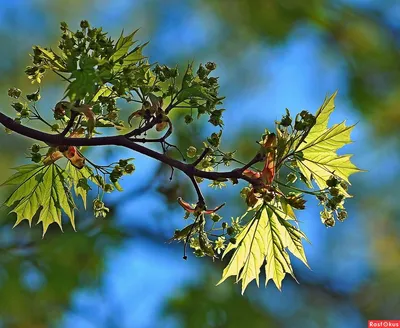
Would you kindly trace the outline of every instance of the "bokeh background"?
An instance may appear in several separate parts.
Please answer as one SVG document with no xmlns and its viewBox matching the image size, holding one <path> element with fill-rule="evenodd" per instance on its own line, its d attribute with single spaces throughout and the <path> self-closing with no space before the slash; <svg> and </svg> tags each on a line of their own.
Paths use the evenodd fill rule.
<svg viewBox="0 0 400 328">
<path fill-rule="evenodd" d="M 191 189 L 179 174 L 169 183 L 169 169 L 136 154 L 137 172 L 123 180 L 124 193 L 110 195 L 107 199 L 113 215 L 105 219 L 95 219 L 90 211 L 80 210 L 76 234 L 66 223 L 63 234 L 57 227 L 51 228 L 43 240 L 40 226 L 29 228 L 26 222 L 13 229 L 14 219 L 3 206 L 0 210 L 0 327 L 191 327 L 367 327 L 367 319 L 400 319 L 400 204 L 399 200 L 400 74 L 400 2 L 396 0 L 373 1 L 369 0 L 215 0 L 211 1 L 135 0 L 94 1 L 62 0 L 13 1 L 1 0 L 0 7 L 0 107 L 5 113 L 12 114 L 6 94 L 9 87 L 16 86 L 27 92 L 34 89 L 22 71 L 29 61 L 28 53 L 34 44 L 56 47 L 60 21 L 66 21 L 74 30 L 82 19 L 87 19 L 95 26 L 101 26 L 113 36 L 140 27 L 138 38 L 142 41 L 151 41 L 144 53 L 153 61 L 173 65 L 177 63 L 216 61 L 221 84 L 221 94 L 226 95 L 224 144 L 227 150 L 237 149 L 242 158 L 249 158 L 256 148 L 255 140 L 283 114 L 286 107 L 295 112 L 305 109 L 315 111 L 328 93 L 339 90 L 333 120 L 358 123 L 352 137 L 355 142 L 345 148 L 346 152 L 354 153 L 354 163 L 369 172 L 353 176 L 351 192 L 356 196 L 348 202 L 349 219 L 331 229 L 326 229 L 320 221 L 316 202 L 310 199 L 308 210 L 298 213 L 302 227 L 313 244 L 305 246 L 312 272 L 294 259 L 294 265 L 300 285 L 286 277 L 281 293 L 271 284 L 258 290 L 253 283 L 243 297 L 232 279 L 215 288 L 224 264 L 190 256 L 187 262 L 182 260 L 182 245 L 165 243 L 175 229 L 183 226 L 182 210 L 176 206 L 176 196 L 185 194 L 190 200 Z M 12 172 L 10 168 L 26 162 L 24 155 L 31 142 L 15 135 L 9 136 L 0 130 L 0 180 L 4 181 Z M 221 192 L 207 191 L 207 198 L 211 205 L 225 199 L 229 204 L 222 213 L 225 219 L 240 215 L 244 208 L 238 196 L 239 188 L 229 188 Z M 182 125 L 174 140 L 183 149 L 191 144 L 198 145 L 213 130 L 203 125 Z M 45 113 L 62 97 L 63 90 L 56 79 L 49 77 L 43 86 L 40 109 Z M 99 162 L 133 156 L 128 152 L 104 148 L 88 152 Z M 4 201 L 10 190 L 3 187 L 0 191 L 0 200 Z M 174 118 L 182 123 L 179 111 Z M 125 108 L 125 116 L 132 110 Z"/>
</svg>

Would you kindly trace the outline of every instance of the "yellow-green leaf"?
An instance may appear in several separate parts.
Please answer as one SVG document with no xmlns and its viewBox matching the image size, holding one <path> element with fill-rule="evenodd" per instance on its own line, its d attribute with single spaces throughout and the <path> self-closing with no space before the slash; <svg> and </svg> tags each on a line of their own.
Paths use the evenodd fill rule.
<svg viewBox="0 0 400 328">
<path fill-rule="evenodd" d="M 129 36 L 124 37 L 122 31 L 120 38 L 118 39 L 114 49 L 114 53 L 113 54 L 110 58 L 113 62 L 117 62 L 118 60 L 126 55 L 129 49 L 135 42 L 134 40 L 133 42 L 133 37 L 137 32 L 139 30 L 135 30 L 135 31 L 128 35 Z"/>
<path fill-rule="evenodd" d="M 16 213 L 17 217 L 16 225 L 26 219 L 31 224 L 34 216 L 38 213 L 38 223 L 42 222 L 44 235 L 49 225 L 55 222 L 61 227 L 61 216 L 63 211 L 68 216 L 74 229 L 75 229 L 74 214 L 75 205 L 66 182 L 67 174 L 55 164 L 45 166 L 27 165 L 16 168 L 17 172 L 8 180 L 2 185 L 18 185 L 17 188 L 6 201 L 5 205 L 9 207 L 15 207 L 10 211 Z"/>
<path fill-rule="evenodd" d="M 81 197 L 85 210 L 86 208 L 86 203 L 88 190 L 91 188 L 87 185 L 87 181 L 93 179 L 93 173 L 89 170 L 87 166 L 84 166 L 81 170 L 75 167 L 69 162 L 68 162 L 65 169 L 66 172 L 69 176 L 71 180 L 75 195 Z"/>
<path fill-rule="evenodd" d="M 275 207 L 263 205 L 243 229 L 236 238 L 236 244 L 229 244 L 224 253 L 223 257 L 231 251 L 236 249 L 229 263 L 223 271 L 222 278 L 218 283 L 219 284 L 231 276 L 236 276 L 236 282 L 242 281 L 242 294 L 250 282 L 255 279 L 258 287 L 260 270 L 265 262 L 266 284 L 269 280 L 273 280 L 278 289 L 281 289 L 281 283 L 287 272 L 294 278 L 294 274 L 286 248 L 307 265 L 306 259 L 301 241 L 305 236 L 302 232 L 288 222 L 284 213 L 276 211 Z"/>
<path fill-rule="evenodd" d="M 326 180 L 333 174 L 341 178 L 345 181 L 349 183 L 348 179 L 351 174 L 362 171 L 350 162 L 351 155 L 338 155 L 336 151 L 351 142 L 350 134 L 355 125 L 346 126 L 345 122 L 333 125 L 330 129 L 328 125 L 329 118 L 335 107 L 334 105 L 335 93 L 326 99 L 323 104 L 316 114 L 316 122 L 302 143 L 297 146 L 297 164 L 302 174 L 309 180 L 314 179 L 318 186 L 322 189 L 326 188 Z"/>
</svg>

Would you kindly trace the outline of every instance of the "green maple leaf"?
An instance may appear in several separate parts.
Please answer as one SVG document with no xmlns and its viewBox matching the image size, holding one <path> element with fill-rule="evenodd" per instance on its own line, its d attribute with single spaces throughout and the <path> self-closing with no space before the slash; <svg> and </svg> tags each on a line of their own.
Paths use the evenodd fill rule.
<svg viewBox="0 0 400 328">
<path fill-rule="evenodd" d="M 114 51 L 114 52 L 110 58 L 113 62 L 117 62 L 120 59 L 127 55 L 129 48 L 137 41 L 133 41 L 134 34 L 135 35 L 138 31 L 137 29 L 130 34 L 125 37 L 123 35 L 123 30 L 115 46 Z"/>
<path fill-rule="evenodd" d="M 229 244 L 224 253 L 223 257 L 231 251 L 236 249 L 229 263 L 224 270 L 221 279 L 218 284 L 222 283 L 226 279 L 231 276 L 236 276 L 236 282 L 242 281 L 242 294 L 249 283 L 255 279 L 258 287 L 260 270 L 263 265 L 266 273 L 266 285 L 271 278 L 279 290 L 287 272 L 295 279 L 287 249 L 304 263 L 308 266 L 301 239 L 306 237 L 300 230 L 288 222 L 292 218 L 285 215 L 282 209 L 271 205 L 263 205 L 238 235 L 236 244 Z"/>
<path fill-rule="evenodd" d="M 78 169 L 68 162 L 65 169 L 66 173 L 69 175 L 71 183 L 73 187 L 75 195 L 81 197 L 85 210 L 86 206 L 87 194 L 90 189 L 91 189 L 88 184 L 88 180 L 92 180 L 93 174 L 86 165 L 82 169 Z"/>
<path fill-rule="evenodd" d="M 350 136 L 352 130 L 355 125 L 346 126 L 345 122 L 328 127 L 329 118 L 335 107 L 334 105 L 335 93 L 325 99 L 323 104 L 316 114 L 316 122 L 302 143 L 298 144 L 295 155 L 297 160 L 297 164 L 300 171 L 308 181 L 314 179 L 317 185 L 322 189 L 326 188 L 326 181 L 333 174 L 341 178 L 349 184 L 349 176 L 354 173 L 362 171 L 358 168 L 350 161 L 351 155 L 337 155 L 337 150 L 352 142 Z"/>
<path fill-rule="evenodd" d="M 18 185 L 17 188 L 5 202 L 6 206 L 14 208 L 10 211 L 16 213 L 17 219 L 15 226 L 25 219 L 31 224 L 34 216 L 38 214 L 38 219 L 37 223 L 42 223 L 43 227 L 43 237 L 46 232 L 49 225 L 56 222 L 62 230 L 61 216 L 63 211 L 69 218 L 72 226 L 75 230 L 74 212 L 75 204 L 69 191 L 69 187 L 67 182 L 68 176 L 60 167 L 55 164 L 47 166 L 31 164 L 15 168 L 16 172 L 12 177 L 1 185 Z"/>
</svg>

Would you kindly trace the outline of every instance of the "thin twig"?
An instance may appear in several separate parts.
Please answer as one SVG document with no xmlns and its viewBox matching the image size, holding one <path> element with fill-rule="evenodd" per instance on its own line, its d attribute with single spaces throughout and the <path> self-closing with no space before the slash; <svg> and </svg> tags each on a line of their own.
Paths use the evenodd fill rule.
<svg viewBox="0 0 400 328">
<path fill-rule="evenodd" d="M 199 159 L 197 159 L 191 164 L 195 167 L 200 163 L 211 150 L 211 149 L 207 147 L 208 148 L 205 148 L 198 158 Z"/>
</svg>

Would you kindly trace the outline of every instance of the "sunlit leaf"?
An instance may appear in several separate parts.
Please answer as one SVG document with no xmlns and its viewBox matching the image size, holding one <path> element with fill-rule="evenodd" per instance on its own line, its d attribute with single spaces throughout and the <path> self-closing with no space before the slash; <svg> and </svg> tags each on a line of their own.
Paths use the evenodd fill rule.
<svg viewBox="0 0 400 328">
<path fill-rule="evenodd" d="M 31 224 L 34 216 L 38 214 L 38 223 L 42 222 L 44 235 L 49 225 L 55 222 L 62 228 L 61 217 L 63 211 L 68 216 L 74 229 L 75 229 L 74 214 L 75 205 L 68 188 L 67 179 L 68 177 L 64 170 L 54 164 L 46 166 L 26 165 L 16 169 L 17 173 L 4 183 L 4 185 L 11 184 L 19 186 L 17 188 L 6 201 L 5 206 L 14 207 L 11 211 L 17 214 L 17 220 L 15 225 L 26 219 Z"/>
<path fill-rule="evenodd" d="M 85 166 L 81 169 L 79 169 L 74 166 L 69 162 L 68 162 L 65 169 L 66 173 L 68 174 L 71 180 L 73 187 L 75 195 L 81 197 L 85 210 L 86 208 L 87 193 L 91 189 L 87 184 L 88 180 L 92 181 L 93 177 L 93 173 L 89 170 L 87 166 Z"/>
<path fill-rule="evenodd" d="M 122 32 L 115 46 L 113 55 L 109 59 L 115 62 L 119 60 L 121 58 L 126 55 L 129 50 L 130 47 L 135 43 L 133 40 L 134 35 L 136 34 L 138 30 L 135 30 L 135 31 L 128 35 L 129 36 L 124 37 Z"/>
<path fill-rule="evenodd" d="M 329 118 L 334 109 L 334 101 L 336 94 L 335 93 L 326 99 L 321 107 L 316 114 L 316 123 L 311 129 L 304 141 L 297 147 L 297 164 L 301 172 L 308 181 L 314 179 L 318 186 L 322 189 L 326 188 L 326 181 L 333 173 L 347 182 L 350 175 L 361 171 L 350 161 L 351 155 L 338 155 L 336 151 L 351 142 L 350 134 L 355 125 L 346 126 L 345 122 L 333 125 L 330 129 L 328 125 Z"/>
<path fill-rule="evenodd" d="M 286 216 L 281 216 L 272 205 L 263 205 L 257 212 L 251 221 L 250 220 L 236 238 L 236 244 L 229 244 L 225 251 L 223 257 L 235 248 L 235 251 L 229 263 L 223 272 L 222 278 L 218 283 L 222 283 L 225 279 L 232 275 L 236 276 L 237 282 L 242 281 L 242 294 L 250 282 L 255 279 L 258 286 L 260 270 L 265 261 L 266 283 L 271 279 L 273 280 L 278 289 L 281 289 L 281 283 L 287 272 L 294 278 L 294 274 L 286 248 L 307 265 L 307 262 L 301 240 L 305 235 L 286 220 Z"/>
</svg>

